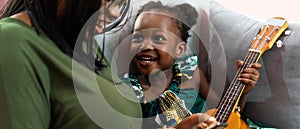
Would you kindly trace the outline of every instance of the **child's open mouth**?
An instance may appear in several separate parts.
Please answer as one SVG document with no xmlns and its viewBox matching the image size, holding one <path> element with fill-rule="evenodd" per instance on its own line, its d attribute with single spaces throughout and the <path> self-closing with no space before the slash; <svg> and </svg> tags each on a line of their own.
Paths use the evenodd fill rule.
<svg viewBox="0 0 300 129">
<path fill-rule="evenodd" d="M 156 61 L 158 59 L 152 56 L 146 55 L 140 55 L 136 57 L 138 61 L 139 64 L 143 66 L 147 66 L 153 64 L 155 60 Z"/>
</svg>

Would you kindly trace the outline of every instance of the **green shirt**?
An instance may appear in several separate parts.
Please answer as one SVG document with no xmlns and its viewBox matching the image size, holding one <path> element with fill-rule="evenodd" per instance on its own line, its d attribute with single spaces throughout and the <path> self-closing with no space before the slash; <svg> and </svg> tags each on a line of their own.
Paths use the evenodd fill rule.
<svg viewBox="0 0 300 129">
<path fill-rule="evenodd" d="M 72 129 L 121 128 L 140 128 L 142 112 L 139 103 L 133 102 L 136 97 L 127 86 L 118 86 L 123 88 L 117 90 L 111 78 L 110 67 L 105 69 L 98 75 L 91 71 L 63 53 L 49 38 L 42 34 L 38 35 L 35 30 L 19 20 L 10 18 L 5 18 L 0 21 L 0 128 L 3 129 Z M 117 91 L 122 90 L 122 95 Z"/>
</svg>

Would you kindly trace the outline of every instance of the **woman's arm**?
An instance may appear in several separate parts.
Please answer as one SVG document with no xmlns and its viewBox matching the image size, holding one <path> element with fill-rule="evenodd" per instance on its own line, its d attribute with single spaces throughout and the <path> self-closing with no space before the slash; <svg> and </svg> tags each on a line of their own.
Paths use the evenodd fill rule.
<svg viewBox="0 0 300 129">
<path fill-rule="evenodd" d="M 50 120 L 51 116 L 50 103 L 50 89 L 48 89 L 46 83 L 51 78 L 47 78 L 45 68 L 36 66 L 40 63 L 38 60 L 32 60 L 35 53 L 31 51 L 29 45 L 22 38 L 24 34 L 20 27 L 15 24 L 9 23 L 10 25 L 5 26 L 1 26 L 0 33 L 0 101 L 0 128 L 13 129 L 17 128 L 22 129 L 32 129 L 34 128 L 45 129 L 49 128 Z"/>
</svg>

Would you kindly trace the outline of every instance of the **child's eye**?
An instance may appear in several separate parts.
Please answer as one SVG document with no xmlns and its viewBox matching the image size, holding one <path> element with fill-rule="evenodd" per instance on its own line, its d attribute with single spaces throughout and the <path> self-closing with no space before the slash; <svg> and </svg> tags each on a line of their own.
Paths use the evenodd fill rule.
<svg viewBox="0 0 300 129">
<path fill-rule="evenodd" d="M 142 42 L 143 40 L 143 36 L 140 34 L 134 34 L 132 37 L 132 42 Z"/>
<path fill-rule="evenodd" d="M 167 39 L 163 36 L 161 35 L 157 35 L 153 37 L 153 39 L 156 43 L 157 42 L 165 41 Z"/>
</svg>

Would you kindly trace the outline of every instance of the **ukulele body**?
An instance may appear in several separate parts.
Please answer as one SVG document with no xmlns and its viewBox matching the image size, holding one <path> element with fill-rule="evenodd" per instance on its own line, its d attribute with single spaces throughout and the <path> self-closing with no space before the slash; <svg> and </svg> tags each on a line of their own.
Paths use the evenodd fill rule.
<svg viewBox="0 0 300 129">
<path fill-rule="evenodd" d="M 240 118 L 240 113 L 236 111 L 233 111 L 230 115 L 228 119 L 226 129 L 250 129 L 248 125 L 241 119 Z M 206 113 L 212 116 L 214 116 L 215 112 L 216 114 L 217 109 L 211 109 L 206 112 Z"/>
</svg>

